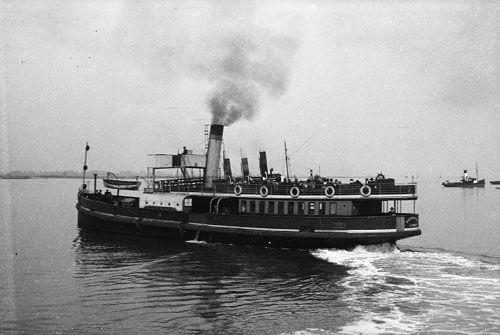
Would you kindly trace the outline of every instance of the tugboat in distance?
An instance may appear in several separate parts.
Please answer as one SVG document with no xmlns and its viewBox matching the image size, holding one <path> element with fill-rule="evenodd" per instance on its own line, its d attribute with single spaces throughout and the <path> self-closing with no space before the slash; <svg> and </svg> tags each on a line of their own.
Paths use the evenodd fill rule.
<svg viewBox="0 0 500 335">
<path fill-rule="evenodd" d="M 477 165 L 476 168 L 476 178 L 470 177 L 468 175 L 467 170 L 464 170 L 463 175 L 461 180 L 457 182 L 450 182 L 447 180 L 441 184 L 445 187 L 461 187 L 465 188 L 476 187 L 484 187 L 485 185 L 485 179 L 478 180 L 477 175 Z"/>
</svg>

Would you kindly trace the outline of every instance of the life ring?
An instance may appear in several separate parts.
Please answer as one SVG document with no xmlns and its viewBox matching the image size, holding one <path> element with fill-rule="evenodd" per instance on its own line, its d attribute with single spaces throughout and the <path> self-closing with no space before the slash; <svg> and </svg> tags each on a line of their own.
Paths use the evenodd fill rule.
<svg viewBox="0 0 500 335">
<path fill-rule="evenodd" d="M 327 186 L 324 190 L 324 194 L 329 198 L 333 197 L 333 196 L 335 193 L 335 188 L 332 186 L 331 185 Z"/>
<path fill-rule="evenodd" d="M 262 197 L 266 197 L 269 193 L 269 190 L 267 186 L 263 185 L 264 186 L 261 186 L 259 190 L 260 194 Z"/>
<path fill-rule="evenodd" d="M 360 194 L 365 197 L 367 197 L 371 195 L 371 191 L 372 191 L 370 186 L 365 184 L 366 185 L 363 185 L 360 189 Z"/>
<path fill-rule="evenodd" d="M 294 186 L 290 189 L 290 194 L 293 198 L 297 198 L 300 194 L 300 191 L 298 187 Z"/>
<path fill-rule="evenodd" d="M 242 192 L 242 186 L 238 184 L 234 187 L 234 191 L 235 195 L 239 196 Z"/>
</svg>

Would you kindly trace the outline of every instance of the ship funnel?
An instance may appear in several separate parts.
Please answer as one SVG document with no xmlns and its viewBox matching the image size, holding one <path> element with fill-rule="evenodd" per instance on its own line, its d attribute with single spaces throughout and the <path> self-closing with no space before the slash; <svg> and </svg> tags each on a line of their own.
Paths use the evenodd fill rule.
<svg viewBox="0 0 500 335">
<path fill-rule="evenodd" d="M 249 170 L 248 159 L 246 158 L 241 158 L 242 174 L 243 179 L 246 180 L 249 178 Z"/>
<path fill-rule="evenodd" d="M 212 187 L 212 181 L 218 179 L 218 174 L 223 133 L 224 126 L 212 124 L 210 128 L 210 132 L 208 144 L 207 156 L 207 160 L 205 174 L 205 187 Z"/>
<path fill-rule="evenodd" d="M 223 164 L 224 170 L 224 175 L 226 178 L 231 177 L 232 177 L 232 174 L 230 160 L 229 158 L 224 158 Z"/>
<path fill-rule="evenodd" d="M 268 173 L 267 160 L 265 151 L 260 151 L 260 153 L 259 164 L 261 177 L 267 177 Z"/>
</svg>

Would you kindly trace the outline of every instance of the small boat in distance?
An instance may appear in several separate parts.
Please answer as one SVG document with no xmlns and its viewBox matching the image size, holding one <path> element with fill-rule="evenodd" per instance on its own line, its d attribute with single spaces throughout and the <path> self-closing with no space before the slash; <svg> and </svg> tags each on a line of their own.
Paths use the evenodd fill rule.
<svg viewBox="0 0 500 335">
<path fill-rule="evenodd" d="M 465 169 L 462 177 L 460 181 L 456 182 L 451 182 L 447 180 L 441 184 L 445 187 L 476 187 L 484 187 L 485 185 L 485 179 L 478 180 L 477 175 L 477 165 L 476 167 L 476 178 L 470 177 L 468 176 L 467 169 L 466 171 Z"/>
<path fill-rule="evenodd" d="M 491 184 L 496 185 L 500 185 L 500 180 L 496 180 L 498 181 L 490 181 Z"/>
<path fill-rule="evenodd" d="M 127 180 L 121 180 L 116 177 L 117 176 L 110 172 L 107 173 L 107 178 L 103 178 L 103 183 L 106 188 L 116 189 L 121 190 L 138 190 L 141 184 L 137 176 L 135 181 Z"/>
</svg>

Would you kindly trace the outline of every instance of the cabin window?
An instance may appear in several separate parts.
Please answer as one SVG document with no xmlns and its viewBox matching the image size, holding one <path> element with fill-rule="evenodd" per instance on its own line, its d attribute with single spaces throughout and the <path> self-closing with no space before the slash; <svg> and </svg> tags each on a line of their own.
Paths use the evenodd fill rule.
<svg viewBox="0 0 500 335">
<path fill-rule="evenodd" d="M 275 209 L 275 205 L 274 201 L 269 201 L 268 206 L 268 213 L 273 214 L 274 214 Z"/>
<path fill-rule="evenodd" d="M 315 213 L 315 202 L 309 202 L 308 205 L 308 214 L 310 215 L 314 215 Z"/>
<path fill-rule="evenodd" d="M 259 213 L 264 213 L 265 211 L 265 201 L 259 201 Z"/>
<path fill-rule="evenodd" d="M 325 202 L 319 202 L 318 205 L 318 214 L 323 215 L 325 214 L 326 206 L 325 207 Z"/>
<path fill-rule="evenodd" d="M 284 214 L 284 202 L 280 202 L 282 201 L 278 202 L 278 208 L 277 206 L 278 212 L 278 214 Z"/>
<path fill-rule="evenodd" d="M 304 206 L 304 202 L 298 202 L 298 205 L 297 212 L 299 215 L 303 215 L 305 210 Z"/>
<path fill-rule="evenodd" d="M 243 213 L 247 211 L 247 202 L 244 200 L 242 200 L 241 203 L 241 212 L 243 212 Z"/>
<path fill-rule="evenodd" d="M 250 203 L 250 212 L 254 213 L 256 209 L 256 206 L 255 201 L 251 200 Z"/>
<path fill-rule="evenodd" d="M 354 203 L 353 202 L 352 209 L 352 215 L 359 215 L 359 209 L 358 209 L 356 204 Z"/>
<path fill-rule="evenodd" d="M 336 215 L 337 213 L 337 203 L 333 202 L 331 203 L 330 204 L 330 214 L 332 215 Z"/>
<path fill-rule="evenodd" d="M 288 208 L 287 213 L 290 214 L 294 214 L 294 202 L 288 202 Z"/>
</svg>

